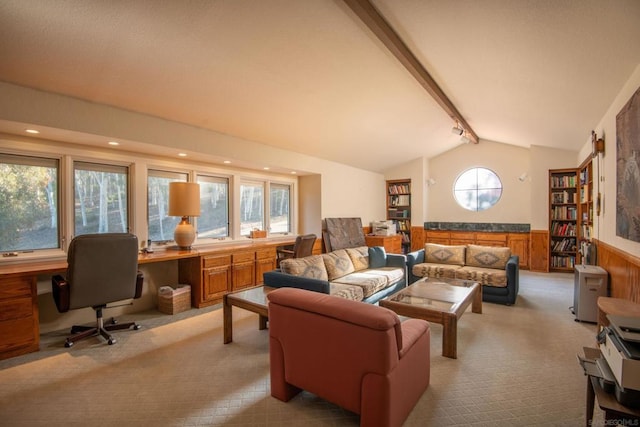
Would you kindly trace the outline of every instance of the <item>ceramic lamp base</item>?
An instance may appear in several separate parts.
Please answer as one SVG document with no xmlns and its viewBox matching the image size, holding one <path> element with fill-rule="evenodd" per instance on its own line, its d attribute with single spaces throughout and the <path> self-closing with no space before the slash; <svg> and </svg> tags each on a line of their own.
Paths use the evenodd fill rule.
<svg viewBox="0 0 640 427">
<path fill-rule="evenodd" d="M 174 239 L 177 245 L 181 249 L 189 249 L 194 241 L 196 235 L 194 227 L 189 222 L 188 217 L 183 217 L 181 221 L 177 226 L 174 232 Z"/>
</svg>

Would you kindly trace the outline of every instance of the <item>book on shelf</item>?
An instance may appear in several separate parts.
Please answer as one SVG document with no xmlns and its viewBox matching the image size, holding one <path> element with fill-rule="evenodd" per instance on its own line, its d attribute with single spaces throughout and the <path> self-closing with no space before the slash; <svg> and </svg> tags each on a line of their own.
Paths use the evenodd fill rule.
<svg viewBox="0 0 640 427">
<path fill-rule="evenodd" d="M 389 194 L 406 194 L 410 193 L 410 185 L 411 184 L 408 183 L 404 184 L 392 184 L 388 185 L 388 190 Z"/>
<path fill-rule="evenodd" d="M 551 186 L 555 188 L 561 188 L 576 187 L 576 177 L 574 173 L 570 175 L 554 176 L 551 177 Z"/>
</svg>

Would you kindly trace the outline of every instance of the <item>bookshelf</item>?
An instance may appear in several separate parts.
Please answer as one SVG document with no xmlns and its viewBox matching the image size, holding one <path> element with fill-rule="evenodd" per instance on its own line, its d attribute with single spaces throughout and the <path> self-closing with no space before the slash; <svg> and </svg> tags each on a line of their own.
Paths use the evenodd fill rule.
<svg viewBox="0 0 640 427">
<path fill-rule="evenodd" d="M 583 246 L 591 242 L 593 231 L 593 173 L 591 157 L 588 157 L 579 168 L 579 182 L 578 186 L 579 196 L 578 228 L 579 236 L 579 245 Z"/>
<path fill-rule="evenodd" d="M 550 271 L 573 271 L 578 259 L 578 245 L 579 231 L 578 227 L 579 207 L 579 178 L 578 169 L 555 169 L 549 171 L 549 192 L 550 196 L 549 231 Z"/>
<path fill-rule="evenodd" d="M 401 180 L 390 180 L 386 181 L 387 191 L 387 220 L 393 220 L 396 225 L 397 232 L 402 238 L 402 252 L 406 253 L 410 251 L 411 243 L 411 179 L 403 179 Z"/>
</svg>

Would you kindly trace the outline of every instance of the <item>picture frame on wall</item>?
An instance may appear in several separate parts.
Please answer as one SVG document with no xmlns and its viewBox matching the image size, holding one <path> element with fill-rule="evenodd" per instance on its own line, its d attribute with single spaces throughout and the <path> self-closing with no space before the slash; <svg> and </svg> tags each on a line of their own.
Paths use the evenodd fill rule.
<svg viewBox="0 0 640 427">
<path fill-rule="evenodd" d="M 617 150 L 616 159 L 616 235 L 629 240 L 640 242 L 640 87 L 616 116 L 616 146 Z"/>
</svg>

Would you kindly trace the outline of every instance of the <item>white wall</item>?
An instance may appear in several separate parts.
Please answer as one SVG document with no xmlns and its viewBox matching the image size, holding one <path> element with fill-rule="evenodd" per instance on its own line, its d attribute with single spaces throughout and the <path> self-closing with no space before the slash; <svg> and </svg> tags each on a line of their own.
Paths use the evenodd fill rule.
<svg viewBox="0 0 640 427">
<path fill-rule="evenodd" d="M 106 138 L 130 141 L 138 147 L 153 149 L 159 147 L 192 152 L 221 159 L 227 158 L 239 162 L 250 162 L 257 165 L 267 165 L 285 170 L 296 170 L 321 176 L 322 186 L 307 186 L 297 195 L 301 198 L 319 200 L 320 213 L 305 212 L 305 228 L 312 229 L 316 226 L 307 222 L 315 216 L 320 218 L 333 217 L 362 217 L 363 224 L 382 217 L 385 212 L 384 175 L 309 156 L 272 147 L 255 142 L 163 119 L 64 96 L 0 82 L 0 120 L 33 124 L 67 131 L 78 132 L 93 136 L 100 135 Z"/>
<path fill-rule="evenodd" d="M 426 159 L 421 157 L 387 170 L 384 173 L 386 180 L 411 179 L 411 222 L 412 226 L 423 226 L 426 216 L 425 205 L 425 191 L 426 187 L 425 182 L 427 178 Z M 386 219 L 386 212 L 384 212 L 382 217 L 377 219 Z M 383 197 L 386 197 L 386 186 L 385 191 Z"/>
<path fill-rule="evenodd" d="M 481 140 L 479 144 L 464 144 L 429 160 L 429 177 L 437 182 L 427 188 L 428 221 L 445 222 L 494 223 L 531 223 L 531 193 L 532 181 L 526 178 L 523 182 L 518 179 L 523 173 L 531 174 L 529 149 L 485 140 Z M 484 211 L 476 212 L 468 211 L 457 204 L 453 196 L 453 185 L 459 174 L 472 167 L 483 167 L 493 170 L 501 179 L 503 186 L 503 192 L 500 200 L 495 206 Z"/>
<path fill-rule="evenodd" d="M 640 256 L 640 243 L 616 236 L 616 123 L 616 116 L 640 86 L 640 64 L 639 64 L 619 93 L 595 129 L 597 135 L 605 140 L 605 154 L 594 161 L 594 180 L 600 177 L 599 187 L 602 199 L 602 208 L 600 217 L 594 215 L 594 237 L 600 240 L 635 256 Z M 584 152 L 591 152 L 591 138 L 585 144 Z M 595 190 L 594 197 L 597 196 L 597 183 L 594 181 Z M 598 172 L 598 165 L 601 166 Z M 636 141 L 639 145 L 640 141 Z"/>
</svg>

